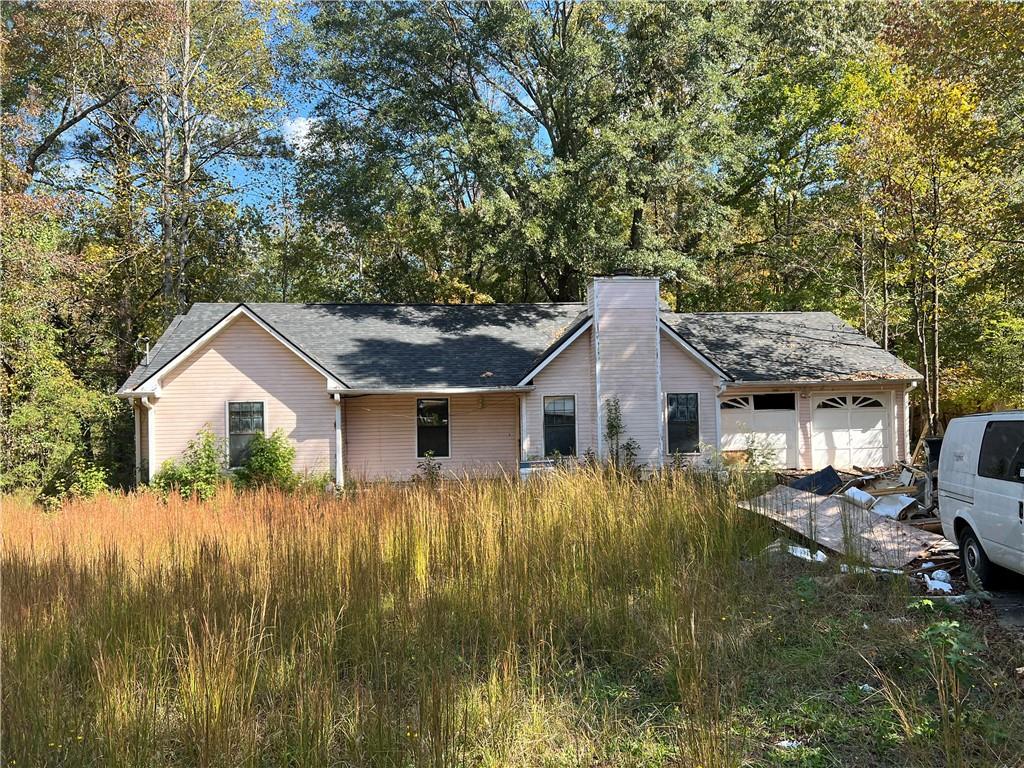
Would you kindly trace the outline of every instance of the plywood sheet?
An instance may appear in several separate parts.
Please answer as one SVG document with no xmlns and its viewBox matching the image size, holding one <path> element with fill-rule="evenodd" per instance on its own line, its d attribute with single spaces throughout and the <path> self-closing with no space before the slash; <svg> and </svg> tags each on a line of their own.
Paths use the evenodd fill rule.
<svg viewBox="0 0 1024 768">
<path fill-rule="evenodd" d="M 771 492 L 739 504 L 741 508 L 766 517 L 828 550 L 881 567 L 902 567 L 943 542 L 943 537 L 920 530 L 895 520 L 879 516 L 836 497 L 824 497 L 778 484 Z"/>
</svg>

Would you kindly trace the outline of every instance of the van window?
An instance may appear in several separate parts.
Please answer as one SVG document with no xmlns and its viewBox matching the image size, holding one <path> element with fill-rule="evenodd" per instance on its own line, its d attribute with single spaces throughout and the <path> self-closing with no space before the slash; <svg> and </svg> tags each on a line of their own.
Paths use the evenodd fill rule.
<svg viewBox="0 0 1024 768">
<path fill-rule="evenodd" d="M 1024 421 L 994 421 L 987 423 L 981 447 L 978 469 L 978 476 L 1024 483 Z"/>
</svg>

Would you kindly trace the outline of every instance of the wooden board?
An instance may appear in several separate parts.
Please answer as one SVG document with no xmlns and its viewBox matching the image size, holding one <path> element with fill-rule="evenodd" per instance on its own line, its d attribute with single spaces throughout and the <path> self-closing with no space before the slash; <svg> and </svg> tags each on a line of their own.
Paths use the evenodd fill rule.
<svg viewBox="0 0 1024 768">
<path fill-rule="evenodd" d="M 942 537 L 889 518 L 882 517 L 835 497 L 824 497 L 780 485 L 764 495 L 740 503 L 740 508 L 766 517 L 788 529 L 832 552 L 866 562 L 873 566 L 891 568 L 901 568 L 945 541 Z"/>
</svg>

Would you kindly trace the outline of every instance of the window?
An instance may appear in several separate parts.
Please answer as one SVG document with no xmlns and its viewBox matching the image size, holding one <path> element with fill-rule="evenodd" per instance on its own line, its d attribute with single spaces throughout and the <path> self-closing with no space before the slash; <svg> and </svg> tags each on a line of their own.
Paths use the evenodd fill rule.
<svg viewBox="0 0 1024 768">
<path fill-rule="evenodd" d="M 668 394 L 668 453 L 696 453 L 699 449 L 698 397 L 695 392 L 683 394 Z"/>
<path fill-rule="evenodd" d="M 795 410 L 795 395 L 792 393 L 784 393 L 780 394 L 773 393 L 769 394 L 759 394 L 753 396 L 753 406 L 755 410 Z"/>
<path fill-rule="evenodd" d="M 544 398 L 543 402 L 544 418 L 544 443 L 545 457 L 558 456 L 576 456 L 576 439 L 575 396 L 554 396 Z"/>
<path fill-rule="evenodd" d="M 264 403 L 257 402 L 228 402 L 229 463 L 231 468 L 236 468 L 242 466 L 248 457 L 250 443 L 255 435 L 265 433 L 264 412 Z"/>
<path fill-rule="evenodd" d="M 1024 421 L 992 421 L 987 424 L 982 442 L 979 461 L 978 474 L 985 477 L 1020 482 L 1024 482 Z"/>
<path fill-rule="evenodd" d="M 843 409 L 848 407 L 846 396 L 834 396 L 821 400 L 816 407 L 818 409 Z"/>
<path fill-rule="evenodd" d="M 742 409 L 747 410 L 752 407 L 750 397 L 746 396 L 739 397 L 734 397 L 724 400 L 720 403 L 720 409 L 724 410 L 733 409 Z"/>
<path fill-rule="evenodd" d="M 417 457 L 425 457 L 428 452 L 434 457 L 444 458 L 449 456 L 449 400 L 445 399 L 417 399 Z"/>
</svg>

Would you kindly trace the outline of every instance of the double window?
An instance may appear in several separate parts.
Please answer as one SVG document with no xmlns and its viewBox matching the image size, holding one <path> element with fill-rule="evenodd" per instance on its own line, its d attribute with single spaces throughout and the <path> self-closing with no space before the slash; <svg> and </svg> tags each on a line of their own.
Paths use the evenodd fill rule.
<svg viewBox="0 0 1024 768">
<path fill-rule="evenodd" d="M 668 453 L 698 453 L 700 437 L 699 432 L 699 422 L 698 395 L 694 393 L 672 393 L 667 395 Z"/>
<path fill-rule="evenodd" d="M 544 396 L 543 405 L 544 449 L 545 457 L 564 456 L 576 456 L 576 423 L 575 396 Z"/>
<path fill-rule="evenodd" d="M 248 457 L 250 444 L 256 434 L 265 434 L 264 406 L 263 402 L 256 401 L 228 402 L 229 465 L 232 469 L 242 466 Z"/>
<path fill-rule="evenodd" d="M 436 458 L 446 458 L 450 456 L 449 421 L 449 400 L 445 398 L 428 398 L 417 400 L 417 457 L 423 458 L 429 455 Z"/>
</svg>

